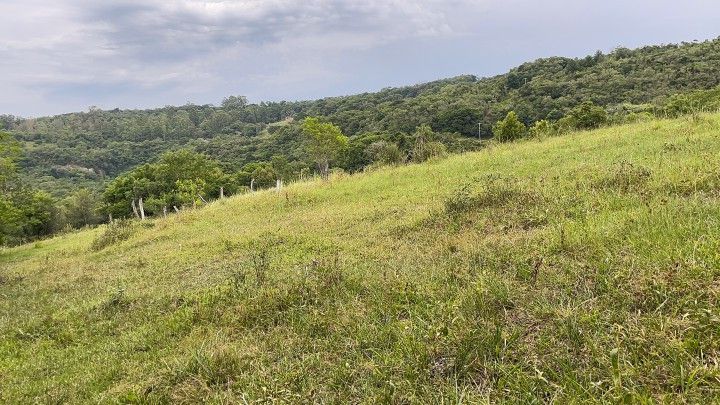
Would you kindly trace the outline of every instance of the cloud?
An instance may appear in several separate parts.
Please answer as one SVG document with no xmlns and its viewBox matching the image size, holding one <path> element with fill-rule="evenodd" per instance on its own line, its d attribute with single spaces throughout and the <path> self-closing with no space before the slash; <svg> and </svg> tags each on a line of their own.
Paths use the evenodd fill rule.
<svg viewBox="0 0 720 405">
<path fill-rule="evenodd" d="M 408 38 L 445 36 L 453 33 L 452 25 L 443 10 L 450 2 L 457 5 L 475 3 L 465 0 L 438 1 L 434 0 L 345 0 L 239 0 L 235 1 L 165 0 L 124 0 L 112 1 L 76 0 L 9 0 L 0 4 L 0 35 L 1 71 L 6 80 L 24 88 L 38 99 L 45 88 L 50 98 L 60 98 L 60 89 L 74 89 L 66 93 L 70 99 L 88 97 L 97 89 L 116 89 L 123 83 L 130 87 L 167 89 L 169 83 L 193 89 L 198 82 L 206 83 L 233 82 L 233 78 L 216 76 L 217 71 L 267 80 L 269 73 L 285 70 L 284 80 L 315 71 L 323 72 L 321 59 L 328 53 L 368 49 Z M 293 66 L 302 67 L 294 72 L 288 72 Z M 100 91 L 97 98 L 104 99 L 104 92 Z"/>
<path fill-rule="evenodd" d="M 720 7 L 710 0 L 690 0 L 682 5 L 669 0 L 638 0 L 630 6 L 622 0 L 601 2 L 556 0 L 350 0 L 2 0 L 0 10 L 0 113 L 43 114 L 83 109 L 90 105 L 105 107 L 146 107 L 190 101 L 203 103 L 217 101 L 229 94 L 246 94 L 253 100 L 306 98 L 368 90 L 467 73 L 495 74 L 523 60 L 554 54 L 578 55 L 616 46 L 692 39 L 713 36 Z"/>
<path fill-rule="evenodd" d="M 303 38 L 323 37 L 326 45 L 334 47 L 371 46 L 405 37 L 449 34 L 452 30 L 442 11 L 441 2 L 416 0 L 366 1 L 351 0 L 347 1 L 319 0 L 298 1 L 284 0 L 204 1 L 195 0 L 163 1 L 145 1 L 125 0 L 118 2 L 88 2 L 81 14 L 81 23 L 92 26 L 107 48 L 135 57 L 142 58 L 147 63 L 190 59 L 197 56 L 239 46 L 256 47 L 281 44 Z M 337 37 L 346 41 L 332 41 Z"/>
</svg>

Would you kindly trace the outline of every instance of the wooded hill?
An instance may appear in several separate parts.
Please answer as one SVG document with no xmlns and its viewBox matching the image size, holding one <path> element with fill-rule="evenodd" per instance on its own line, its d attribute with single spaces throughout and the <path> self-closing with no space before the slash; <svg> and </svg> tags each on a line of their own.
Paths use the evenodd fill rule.
<svg viewBox="0 0 720 405">
<path fill-rule="evenodd" d="M 283 156 L 297 169 L 311 166 L 301 146 L 299 120 L 307 116 L 322 116 L 339 126 L 350 138 L 350 149 L 359 152 L 338 164 L 346 170 L 357 170 L 367 163 L 362 152 L 370 143 L 382 139 L 397 140 L 404 133 L 411 133 L 421 124 L 428 124 L 450 142 L 461 143 L 454 149 L 473 148 L 462 144 L 462 137 L 492 136 L 492 125 L 513 109 L 526 124 L 542 119 L 557 120 L 582 101 L 591 101 L 606 108 L 612 115 L 655 110 L 669 95 L 700 89 L 710 89 L 720 84 L 720 38 L 712 41 L 646 47 L 633 50 L 620 48 L 607 55 L 600 53 L 580 59 L 554 57 L 523 64 L 505 74 L 489 78 L 464 76 L 407 87 L 385 89 L 379 92 L 309 101 L 248 104 L 243 97 L 227 97 L 221 106 L 193 105 L 146 110 L 98 110 L 32 119 L 0 116 L 0 129 L 7 129 L 21 142 L 24 153 L 20 165 L 35 186 L 61 197 L 81 186 L 99 189 L 104 181 L 140 164 L 151 161 L 165 151 L 187 147 L 216 158 L 229 169 L 237 170 L 249 163 L 270 161 L 273 156 Z"/>
</svg>

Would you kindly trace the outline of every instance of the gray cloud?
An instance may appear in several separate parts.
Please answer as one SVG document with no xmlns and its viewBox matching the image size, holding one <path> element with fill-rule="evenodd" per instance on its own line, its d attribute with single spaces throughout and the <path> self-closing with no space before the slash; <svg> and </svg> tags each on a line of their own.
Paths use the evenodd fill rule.
<svg viewBox="0 0 720 405">
<path fill-rule="evenodd" d="M 597 1 L 550 0 L 541 2 L 530 0 L 234 0 L 129 0 L 107 1 L 75 0 L 4 0 L 0 6 L 0 112 L 34 115 L 84 109 L 91 105 L 135 108 L 188 102 L 216 102 L 228 94 L 245 94 L 254 99 L 299 99 L 372 90 L 386 86 L 407 84 L 464 73 L 496 74 L 524 60 L 555 54 L 579 55 L 615 47 L 716 37 L 720 6 L 709 0 L 689 0 L 680 4 L 671 0 Z"/>
</svg>

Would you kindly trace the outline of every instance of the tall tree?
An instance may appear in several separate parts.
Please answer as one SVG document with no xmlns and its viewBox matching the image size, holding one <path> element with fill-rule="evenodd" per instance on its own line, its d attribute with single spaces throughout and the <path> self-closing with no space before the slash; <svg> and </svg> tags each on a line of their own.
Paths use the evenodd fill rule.
<svg viewBox="0 0 720 405">
<path fill-rule="evenodd" d="M 324 123 L 315 117 L 307 117 L 302 124 L 302 130 L 308 141 L 308 149 L 309 153 L 316 164 L 319 172 L 324 179 L 328 179 L 330 163 L 339 156 L 343 149 L 347 146 L 349 141 L 339 128 L 331 123 Z"/>
</svg>

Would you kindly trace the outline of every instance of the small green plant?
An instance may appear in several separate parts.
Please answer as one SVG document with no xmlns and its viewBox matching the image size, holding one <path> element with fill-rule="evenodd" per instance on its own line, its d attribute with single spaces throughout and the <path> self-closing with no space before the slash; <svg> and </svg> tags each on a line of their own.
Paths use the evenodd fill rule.
<svg viewBox="0 0 720 405">
<path fill-rule="evenodd" d="M 99 308 L 101 312 L 108 313 L 112 313 L 121 310 L 126 309 L 131 305 L 131 300 L 126 296 L 124 288 L 118 288 L 117 290 L 113 291 L 107 299 L 101 304 Z"/>
</svg>

